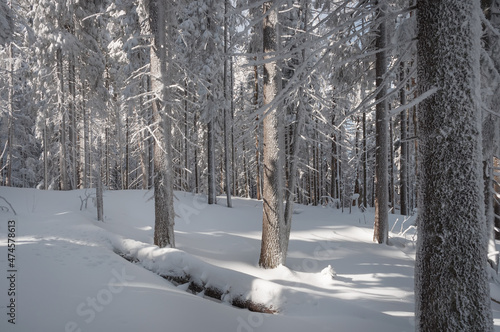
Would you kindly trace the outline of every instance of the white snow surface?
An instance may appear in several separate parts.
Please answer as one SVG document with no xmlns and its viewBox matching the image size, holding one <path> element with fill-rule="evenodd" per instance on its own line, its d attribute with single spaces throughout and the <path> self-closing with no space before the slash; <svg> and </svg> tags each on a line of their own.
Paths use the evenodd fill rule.
<svg viewBox="0 0 500 332">
<path fill-rule="evenodd" d="M 414 222 L 399 215 L 390 215 L 390 246 L 373 243 L 373 211 L 349 213 L 328 207 L 300 206 L 301 214 L 294 214 L 286 266 L 266 271 L 258 267 L 261 234 L 262 202 L 233 197 L 233 209 L 225 207 L 225 199 L 219 197 L 218 205 L 207 206 L 205 196 L 176 192 L 176 249 L 158 248 L 153 245 L 154 210 L 152 192 L 136 190 L 122 191 L 106 191 L 104 195 L 105 222 L 97 222 L 95 208 L 90 201 L 88 208 L 80 211 L 80 196 L 85 197 L 84 190 L 64 192 L 0 187 L 0 195 L 8 200 L 17 212 L 16 216 L 5 208 L 0 211 L 0 302 L 0 331 L 45 332 L 68 331 L 116 332 L 157 331 L 216 331 L 221 332 L 292 331 L 414 331 L 413 271 L 415 252 Z M 186 291 L 187 285 L 175 286 L 157 274 L 188 273 L 200 284 L 216 287 L 226 292 L 221 303 Z M 260 303 L 279 311 L 275 314 L 263 314 L 233 307 L 229 304 L 229 299 L 236 296 Z M 13 285 L 10 279 L 7 241 L 9 220 L 15 220 L 15 278 Z M 500 304 L 492 302 L 495 330 L 500 331 Z M 9 323 L 8 306 L 11 298 L 15 298 L 15 324 Z M 116 250 L 140 260 L 134 264 L 117 255 Z M 9 296 L 8 291 L 14 285 L 16 296 Z M 8 205 L 0 198 L 0 207 Z"/>
</svg>

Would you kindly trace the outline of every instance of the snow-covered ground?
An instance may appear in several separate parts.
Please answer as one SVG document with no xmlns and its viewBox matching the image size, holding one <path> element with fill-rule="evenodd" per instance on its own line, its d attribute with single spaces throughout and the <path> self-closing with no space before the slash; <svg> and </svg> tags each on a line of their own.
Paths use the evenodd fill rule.
<svg viewBox="0 0 500 332">
<path fill-rule="evenodd" d="M 260 249 L 262 202 L 236 198 L 232 209 L 225 208 L 225 199 L 220 198 L 218 205 L 208 206 L 203 196 L 177 192 L 176 249 L 159 249 L 152 245 L 154 219 L 152 193 L 144 191 L 105 191 L 105 223 L 97 222 L 94 204 L 89 201 L 88 208 L 80 211 L 80 197 L 85 197 L 85 191 L 58 192 L 0 187 L 0 195 L 10 201 L 18 216 L 4 208 L 0 213 L 0 300 L 0 331 L 46 332 L 65 331 L 131 331 L 230 331 L 241 332 L 264 331 L 414 331 L 413 271 L 415 248 L 414 230 L 408 229 L 413 220 L 404 221 L 401 216 L 390 215 L 391 246 L 373 244 L 372 239 L 373 212 L 341 211 L 327 207 L 296 206 L 286 267 L 270 270 L 260 269 L 257 265 Z M 157 274 L 188 274 L 200 284 L 225 291 L 222 302 L 186 291 L 187 285 L 175 286 Z M 228 304 L 236 296 L 278 310 L 277 314 L 264 314 L 236 308 Z M 500 304 L 492 303 L 496 331 L 500 331 Z M 8 251 L 8 233 L 15 242 L 15 250 Z M 118 255 L 118 251 L 139 261 L 131 263 Z M 15 325 L 9 322 L 15 312 Z M 0 206 L 8 206 L 0 197 Z"/>
</svg>

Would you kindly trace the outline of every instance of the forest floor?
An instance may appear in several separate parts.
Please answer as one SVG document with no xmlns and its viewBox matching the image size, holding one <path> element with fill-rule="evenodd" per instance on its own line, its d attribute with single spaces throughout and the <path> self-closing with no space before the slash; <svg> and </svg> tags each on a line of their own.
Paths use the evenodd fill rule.
<svg viewBox="0 0 500 332">
<path fill-rule="evenodd" d="M 81 190 L 65 192 L 0 187 L 0 196 L 6 198 L 12 207 L 0 199 L 0 259 L 0 331 L 36 331 L 43 332 L 66 331 L 118 332 L 155 331 L 233 331 L 237 332 L 268 331 L 414 331 L 414 310 L 413 277 L 415 249 L 415 231 L 410 225 L 415 221 L 398 215 L 390 215 L 390 246 L 372 243 L 374 211 L 342 211 L 329 207 L 296 206 L 286 266 L 271 270 L 258 268 L 263 202 L 233 197 L 234 208 L 225 207 L 225 197 L 219 197 L 217 205 L 207 206 L 205 196 L 176 192 L 176 249 L 159 249 L 153 245 L 154 212 L 152 192 L 135 190 L 125 191 L 106 191 L 104 195 L 104 223 L 96 220 L 96 210 L 90 198 L 86 209 L 81 199 L 94 192 Z M 250 302 L 275 312 L 271 314 L 255 312 L 234 307 L 235 299 Z M 500 332 L 500 304 L 492 302 L 496 330 Z M 8 238 L 15 240 L 15 248 L 9 252 Z M 171 277 L 174 282 L 167 281 L 159 275 Z M 217 299 L 213 299 L 214 290 L 218 290 Z"/>
</svg>

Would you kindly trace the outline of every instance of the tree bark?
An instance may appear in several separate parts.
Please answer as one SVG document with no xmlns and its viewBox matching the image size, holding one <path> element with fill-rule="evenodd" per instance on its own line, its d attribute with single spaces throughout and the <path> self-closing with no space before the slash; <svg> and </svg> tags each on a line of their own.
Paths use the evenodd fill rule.
<svg viewBox="0 0 500 332">
<path fill-rule="evenodd" d="M 256 153 L 255 151 L 256 177 L 256 200 L 262 200 L 261 179 L 261 174 L 260 151 L 260 127 L 259 118 L 257 115 L 256 119 L 255 138 L 255 145 Z M 254 99 L 253 97 L 254 104 L 254 108 L 256 111 L 259 107 L 258 98 L 258 71 L 257 66 L 254 66 Z M 257 59 L 255 56 L 254 60 L 256 61 Z"/>
<path fill-rule="evenodd" d="M 405 110 L 400 113 L 400 138 L 401 143 L 400 162 L 400 215 L 408 215 L 408 199 L 407 195 L 408 189 L 408 167 L 407 163 L 408 155 L 407 130 L 407 111 Z M 400 105 L 402 106 L 406 104 L 406 84 L 400 89 Z M 400 70 L 400 82 L 405 82 L 405 63 L 401 61 Z"/>
<path fill-rule="evenodd" d="M 277 31 L 278 15 L 275 2 L 265 2 L 263 6 L 264 16 L 263 25 L 264 69 L 263 103 L 267 107 L 263 122 L 263 143 L 264 147 L 263 156 L 264 177 L 263 186 L 263 225 L 260 260 L 259 265 L 264 268 L 275 268 L 279 265 L 285 263 L 286 254 L 284 250 L 284 236 L 285 230 L 283 208 L 283 171 L 282 158 L 283 149 L 282 134 L 283 120 L 277 105 L 271 105 L 279 89 L 279 81 L 280 77 L 276 59 L 273 59 L 277 50 Z"/>
<path fill-rule="evenodd" d="M 415 271 L 416 326 L 418 331 L 493 331 L 493 326 L 487 268 L 487 241 L 481 151 L 481 125 L 480 74 L 479 67 L 481 30 L 479 1 L 467 0 L 419 0 L 417 17 L 418 35 L 418 90 L 420 94 L 437 87 L 437 92 L 419 104 L 418 110 L 419 164 L 419 207 L 417 253 Z"/>
<path fill-rule="evenodd" d="M 12 173 L 13 153 L 14 125 L 14 56 L 12 43 L 10 43 L 8 47 L 9 61 L 8 71 L 9 75 L 8 82 L 9 82 L 8 97 L 8 129 L 7 146 L 7 159 L 6 163 L 7 171 L 5 183 L 6 186 L 12 186 Z"/>
<path fill-rule="evenodd" d="M 211 112 L 209 121 L 207 125 L 207 154 L 208 154 L 207 158 L 208 166 L 207 164 L 208 180 L 208 204 L 216 204 L 216 191 L 215 156 L 214 127 L 215 115 Z"/>
<path fill-rule="evenodd" d="M 226 58 L 228 55 L 228 20 L 227 15 L 229 3 L 229 0 L 225 0 L 224 5 L 224 54 L 223 79 L 224 110 L 224 159 L 225 177 L 226 195 L 227 207 L 232 208 L 231 194 L 232 188 L 231 173 L 231 155 L 232 153 L 230 132 L 232 127 L 228 98 L 231 94 L 228 94 L 228 59 Z"/>
<path fill-rule="evenodd" d="M 387 6 L 385 0 L 376 0 L 377 11 L 376 16 L 379 21 L 378 34 L 376 38 L 376 48 L 378 52 L 376 56 L 376 86 L 379 91 L 376 97 L 377 101 L 376 110 L 376 147 L 375 158 L 376 162 L 375 169 L 375 220 L 373 241 L 380 243 L 386 243 L 388 240 L 388 176 L 387 172 L 388 150 L 388 135 L 387 102 L 386 98 L 387 90 L 387 85 L 384 81 L 387 70 L 387 52 L 384 50 L 387 46 L 386 16 Z"/>
<path fill-rule="evenodd" d="M 96 167 L 96 195 L 97 217 L 97 221 L 103 221 L 103 209 L 104 211 L 103 202 L 103 194 L 102 171 L 102 156 L 101 139 L 99 136 L 97 145 L 98 153 Z"/>
<path fill-rule="evenodd" d="M 57 62 L 58 87 L 58 106 L 59 112 L 61 116 L 60 139 L 60 190 L 68 190 L 67 168 L 66 159 L 67 150 L 66 141 L 66 113 L 64 103 L 64 86 L 63 63 L 63 58 L 62 51 L 59 47 L 56 52 Z"/>
<path fill-rule="evenodd" d="M 156 141 L 154 147 L 154 175 L 155 219 L 154 243 L 160 247 L 175 247 L 174 230 L 174 220 L 175 216 L 173 202 L 173 164 L 172 159 L 171 118 L 170 109 L 165 101 L 168 100 L 168 78 L 167 63 L 166 59 L 167 55 L 167 47 L 165 15 L 168 10 L 165 0 L 150 0 L 149 9 L 149 16 L 151 32 L 154 37 L 154 44 L 151 51 L 151 66 L 152 88 L 156 95 L 153 105 L 153 121 L 155 128 Z"/>
</svg>

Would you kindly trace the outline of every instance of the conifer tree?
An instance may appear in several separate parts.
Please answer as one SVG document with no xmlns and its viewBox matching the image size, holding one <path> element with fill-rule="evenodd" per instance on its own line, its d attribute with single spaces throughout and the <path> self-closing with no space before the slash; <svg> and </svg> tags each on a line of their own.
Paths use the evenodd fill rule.
<svg viewBox="0 0 500 332">
<path fill-rule="evenodd" d="M 420 94 L 436 88 L 435 93 L 420 104 L 418 114 L 419 160 L 420 166 L 418 236 L 415 272 L 416 324 L 417 331 L 493 331 L 487 268 L 487 242 L 481 157 L 481 125 L 480 72 L 479 68 L 481 28 L 479 1 L 469 0 L 419 0 L 417 16 L 418 34 L 418 87 Z"/>
</svg>

